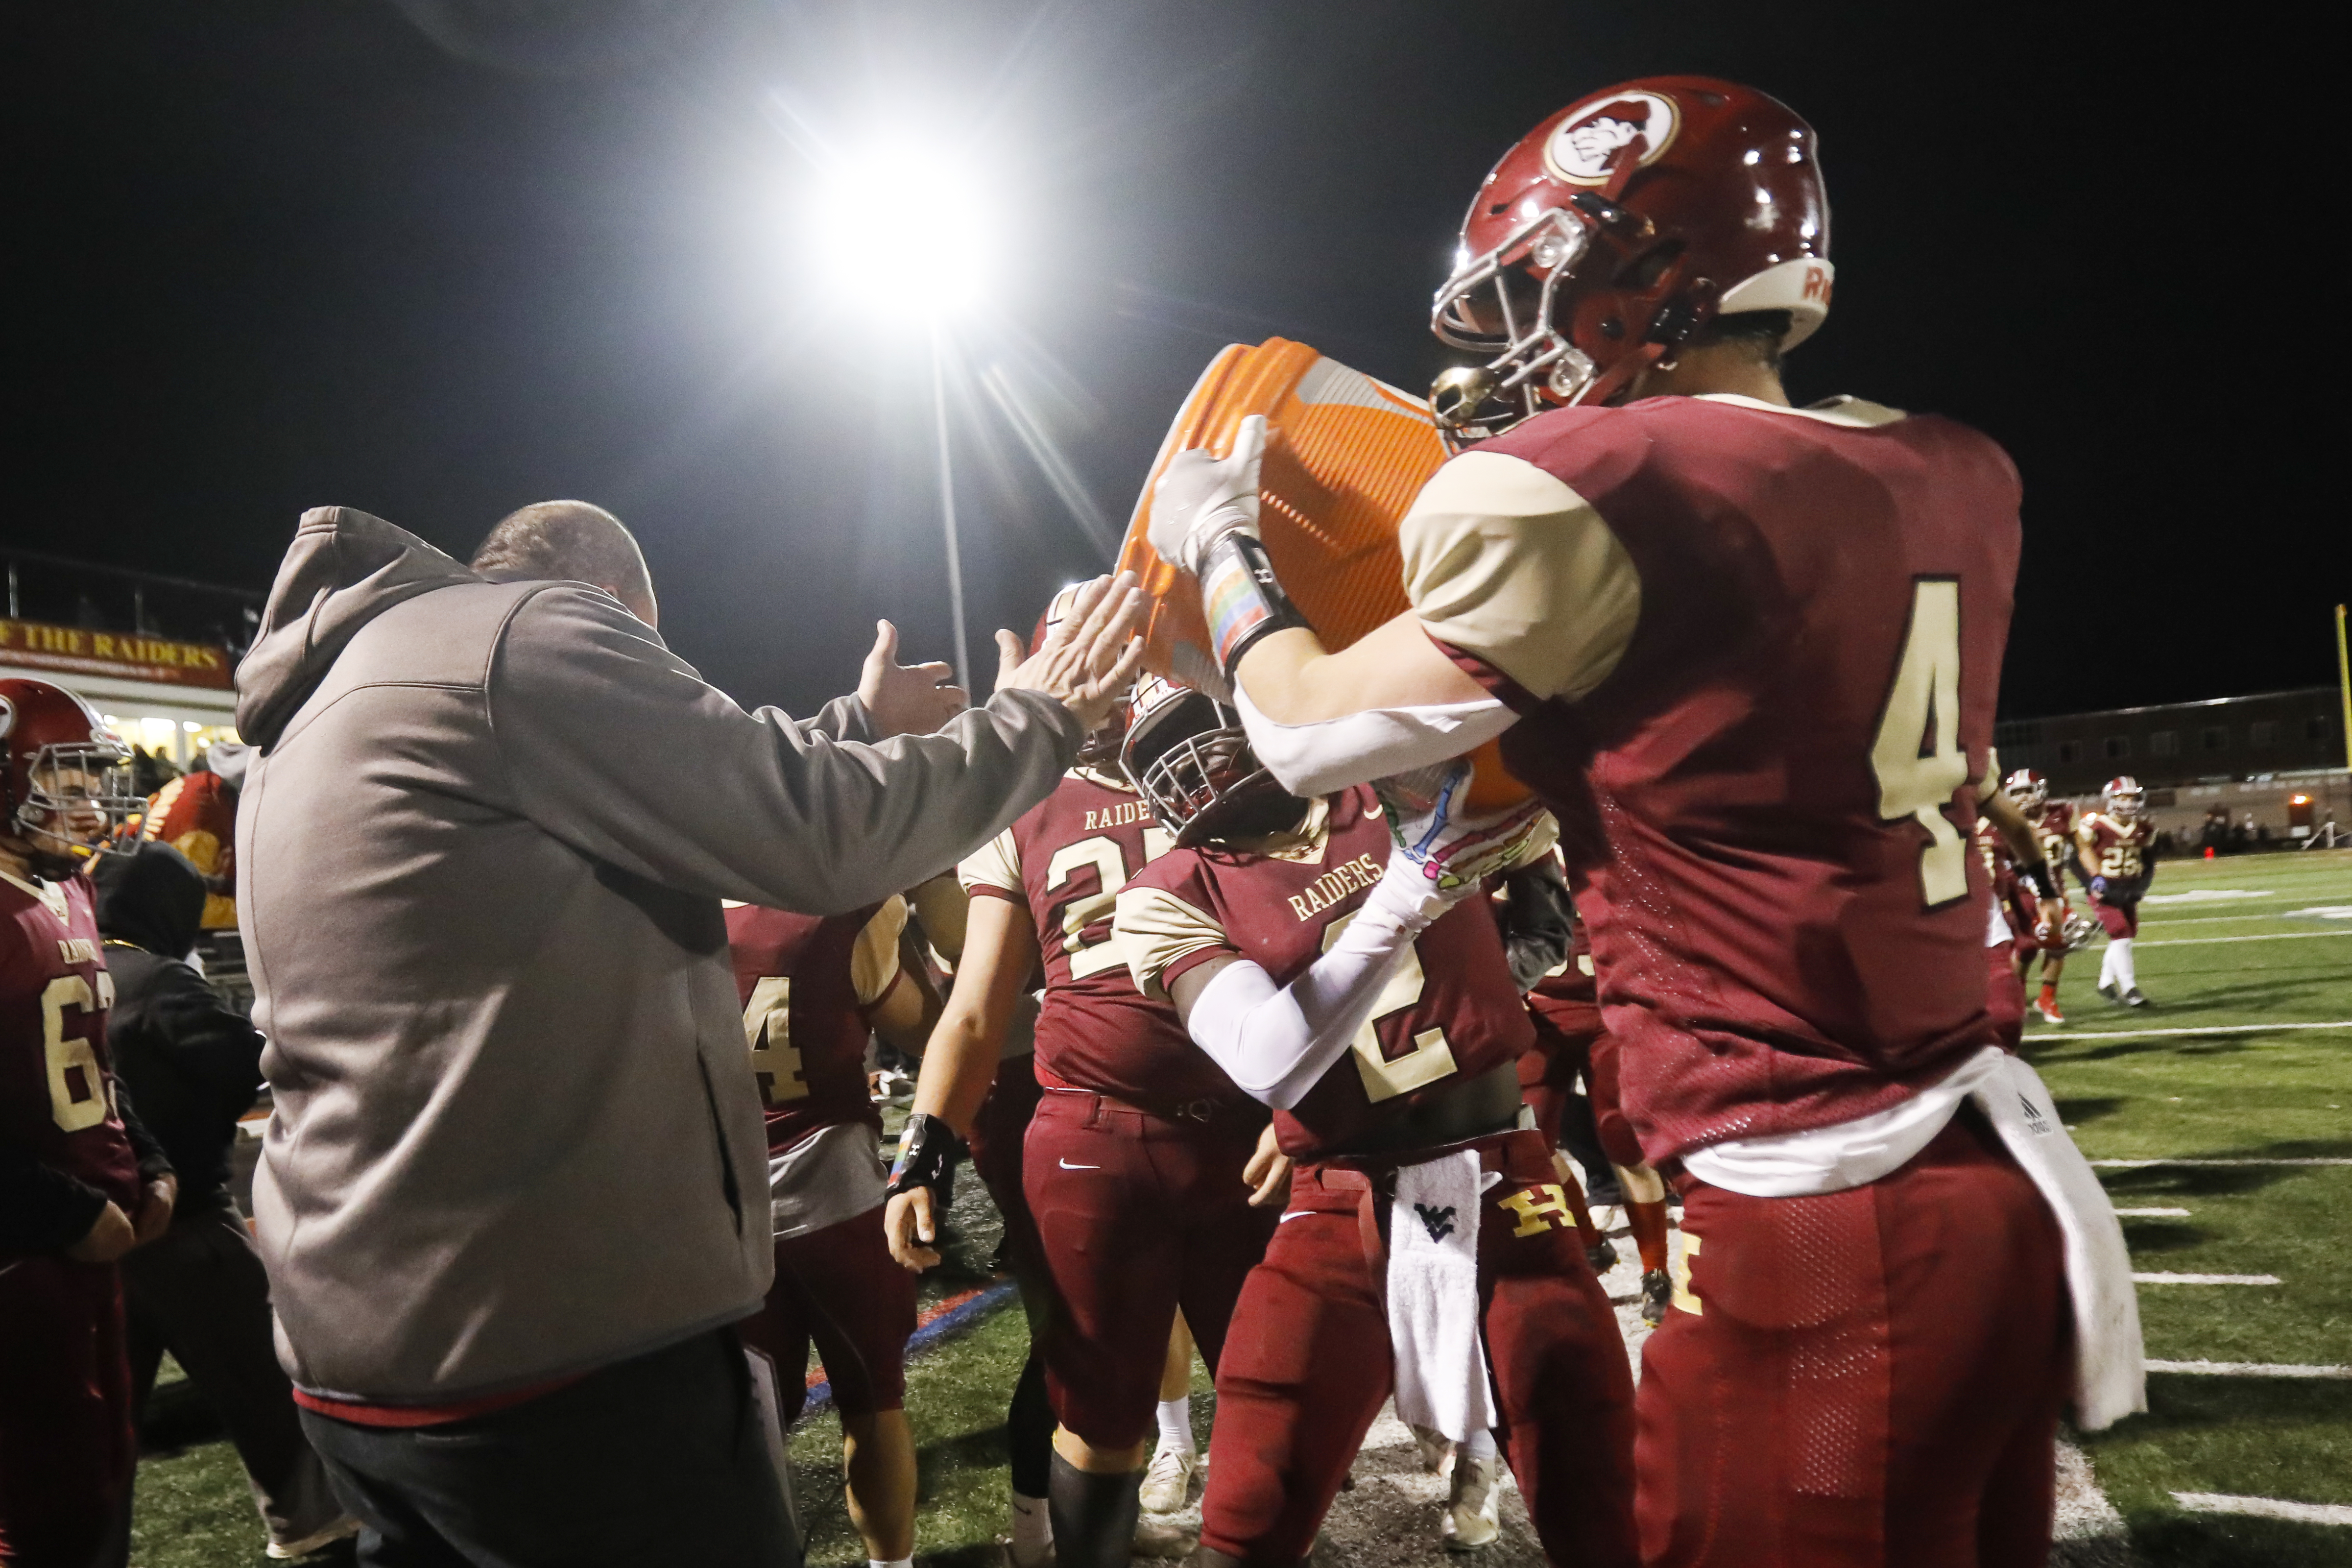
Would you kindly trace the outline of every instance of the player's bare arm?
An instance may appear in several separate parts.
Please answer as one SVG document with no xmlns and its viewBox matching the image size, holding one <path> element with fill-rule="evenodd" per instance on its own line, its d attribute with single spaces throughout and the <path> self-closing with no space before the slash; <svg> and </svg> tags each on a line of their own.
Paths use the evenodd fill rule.
<svg viewBox="0 0 2352 1568">
<path fill-rule="evenodd" d="M 929 1036 L 884 1223 L 893 1258 L 903 1267 L 920 1271 L 939 1263 L 932 1186 L 937 1175 L 927 1167 L 936 1162 L 941 1173 L 954 1137 L 968 1133 L 995 1074 L 1000 1047 L 1016 1004 L 1038 960 L 1037 937 L 1027 910 L 1000 898 L 972 900 L 964 936 L 963 958 L 946 1005 Z"/>
</svg>

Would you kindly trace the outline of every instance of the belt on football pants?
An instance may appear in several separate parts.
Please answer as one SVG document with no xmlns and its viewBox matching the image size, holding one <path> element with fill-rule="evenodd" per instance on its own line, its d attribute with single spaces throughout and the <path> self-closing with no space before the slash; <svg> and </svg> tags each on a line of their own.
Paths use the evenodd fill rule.
<svg viewBox="0 0 2352 1568">
<path fill-rule="evenodd" d="M 1231 1119 L 1242 1110 L 1241 1103 L 1210 1097 L 1151 1105 L 1137 1103 L 1107 1093 L 1076 1087 L 1043 1086 L 1045 1094 L 1087 1097 L 1097 1102 L 1097 1108 L 1128 1112 L 1162 1121 L 1193 1122 L 1206 1124 L 1222 1118 Z"/>
<path fill-rule="evenodd" d="M 1442 1095 L 1407 1108 L 1344 1149 L 1330 1152 L 1322 1158 L 1342 1159 L 1370 1154 L 1387 1154 L 1434 1149 L 1518 1127 L 1524 1105 L 1515 1059 L 1502 1064 Z"/>
</svg>

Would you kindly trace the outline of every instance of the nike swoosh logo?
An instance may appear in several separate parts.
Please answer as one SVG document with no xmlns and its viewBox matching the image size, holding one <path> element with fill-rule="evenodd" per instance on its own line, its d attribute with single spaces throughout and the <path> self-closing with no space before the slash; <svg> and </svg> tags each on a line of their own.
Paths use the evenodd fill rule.
<svg viewBox="0 0 2352 1568">
<path fill-rule="evenodd" d="M 1100 1170 L 1102 1166 L 1091 1164 L 1073 1164 L 1065 1158 L 1058 1161 L 1061 1169 L 1066 1170 Z"/>
<path fill-rule="evenodd" d="M 1318 1211 L 1290 1211 L 1283 1214 L 1279 1216 L 1278 1223 L 1285 1223 L 1299 1217 L 1306 1217 Z"/>
</svg>

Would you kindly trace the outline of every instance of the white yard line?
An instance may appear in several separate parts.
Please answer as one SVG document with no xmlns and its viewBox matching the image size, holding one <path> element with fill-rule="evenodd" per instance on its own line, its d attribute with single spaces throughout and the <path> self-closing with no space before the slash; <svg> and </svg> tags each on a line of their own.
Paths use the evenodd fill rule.
<svg viewBox="0 0 2352 1568">
<path fill-rule="evenodd" d="M 2170 1218 L 2188 1217 L 2190 1211 L 2183 1207 L 2131 1207 L 2127 1208 L 2116 1208 L 2113 1212 L 2119 1217 L 2167 1217 Z"/>
<path fill-rule="evenodd" d="M 2190 1036 L 2256 1034 L 2278 1030 L 2335 1030 L 2352 1029 L 2352 1020 L 2332 1022 L 2284 1022 L 2257 1025 L 2160 1028 L 2126 1031 L 2056 1031 L 2038 1032 L 2029 1037 L 2036 1042 L 2061 1039 L 2119 1039 Z"/>
<path fill-rule="evenodd" d="M 2148 1372 L 2199 1375 L 2334 1379 L 2352 1379 L 2352 1365 L 2264 1363 L 2195 1360 L 2189 1361 L 2150 1360 L 2144 1363 Z"/>
<path fill-rule="evenodd" d="M 2352 930 L 2343 931 L 2302 931 L 2202 938 L 2176 939 L 2144 942 L 2137 944 L 2144 947 L 2162 945 L 2199 945 L 2281 940 L 2303 940 L 2352 937 Z"/>
<path fill-rule="evenodd" d="M 2211 1274 L 2159 1272 L 2148 1273 L 2135 1272 L 2131 1278 L 2135 1284 L 2167 1284 L 2201 1286 L 2275 1286 L 2284 1283 L 2278 1277 L 2271 1275 Z"/>
<path fill-rule="evenodd" d="M 2352 1525 L 2352 1505 L 2306 1503 L 2263 1498 L 2175 1491 L 2171 1495 L 2180 1507 L 2189 1512 L 2233 1514 L 2276 1519 L 2313 1524 Z"/>
<path fill-rule="evenodd" d="M 2095 1167 L 2118 1169 L 2138 1169 L 2155 1167 L 2331 1167 L 2352 1166 L 2352 1158 L 2192 1158 L 2096 1159 L 2086 1162 Z"/>
</svg>

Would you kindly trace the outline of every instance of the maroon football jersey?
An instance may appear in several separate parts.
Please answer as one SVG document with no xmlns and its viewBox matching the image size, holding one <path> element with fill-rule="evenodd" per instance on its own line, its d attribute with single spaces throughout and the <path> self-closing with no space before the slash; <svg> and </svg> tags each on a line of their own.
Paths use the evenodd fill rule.
<svg viewBox="0 0 2352 1568">
<path fill-rule="evenodd" d="M 2019 482 L 2006 454 L 1983 436 L 1942 417 L 1870 418 L 1690 397 L 1659 397 L 1622 407 L 1556 409 L 1454 460 L 1541 470 L 1596 514 L 1639 583 L 1621 646 L 1570 696 L 1524 689 L 1497 643 L 1460 661 L 1523 715 L 1503 739 L 1505 761 L 1552 809 L 1598 959 L 1605 1026 L 1622 1048 L 1622 1102 L 1654 1164 L 1717 1140 L 1799 1132 L 1884 1110 L 1997 1040 L 1984 984 L 1985 870 L 1969 846 L 1990 732 L 2019 549 Z M 1530 634 L 1556 637 L 1579 606 L 1555 599 Z"/>
<path fill-rule="evenodd" d="M 1515 1059 L 1534 1044 L 1534 1028 L 1513 977 L 1488 900 L 1473 897 L 1426 928 L 1391 978 L 1352 1050 L 1319 1079 L 1293 1110 L 1274 1112 L 1280 1147 L 1295 1158 L 1318 1157 L 1360 1146 L 1381 1121 Z M 1132 879 L 1131 889 L 1158 889 L 1204 920 L 1202 933 L 1223 937 L 1192 945 L 1159 969 L 1160 987 L 1212 958 L 1239 956 L 1258 963 L 1277 984 L 1287 984 L 1329 948 L 1361 905 L 1387 863 L 1391 838 L 1371 790 L 1359 786 L 1330 797 L 1318 852 L 1289 856 L 1244 854 L 1213 847 L 1174 850 Z"/>
<path fill-rule="evenodd" d="M 1035 1029 L 1037 1073 L 1043 1084 L 1092 1090 L 1150 1108 L 1165 1108 L 1203 1099 L 1239 1103 L 1246 1099 L 1213 1060 L 1192 1045 L 1170 1003 L 1139 994 L 1111 931 L 1117 895 L 1139 872 L 1171 850 L 1173 837 L 1157 826 L 1139 796 L 1097 774 L 1076 770 L 1066 775 L 1054 793 L 961 866 L 960 874 L 971 893 L 1024 903 L 1037 932 L 1046 983 Z"/>
<path fill-rule="evenodd" d="M 2145 816 L 2126 823 L 2102 812 L 2088 812 L 2079 820 L 2075 833 L 2084 876 L 2136 880 L 2144 873 L 2146 850 L 2152 837 L 2151 825 Z"/>
<path fill-rule="evenodd" d="M 90 889 L 83 878 L 35 884 L 0 874 L 0 1139 L 94 1187 L 131 1214 L 136 1210 L 142 1184 L 135 1158 L 116 1105 L 105 1025 L 113 988 L 103 963 Z"/>
<path fill-rule="evenodd" d="M 2039 817 L 2032 826 L 2047 864 L 2053 885 L 2063 896 L 2065 870 L 2074 849 L 2074 808 L 2063 800 L 2046 803 Z"/>
<path fill-rule="evenodd" d="M 2034 920 L 2031 905 L 2031 890 L 2021 879 L 2012 850 L 2004 837 L 1989 818 L 1979 817 L 1972 833 L 1994 896 L 2012 933 L 2023 933 L 2032 930 Z"/>
<path fill-rule="evenodd" d="M 780 1153 L 824 1126 L 864 1122 L 880 1131 L 880 1116 L 870 1099 L 864 1061 L 869 1029 L 865 1014 L 898 980 L 898 933 L 904 924 L 904 906 L 894 900 L 896 920 L 879 918 L 889 906 L 870 906 L 852 913 L 823 919 L 754 906 L 730 907 L 726 916 L 747 1041 L 764 1104 L 770 1151 Z"/>
</svg>

